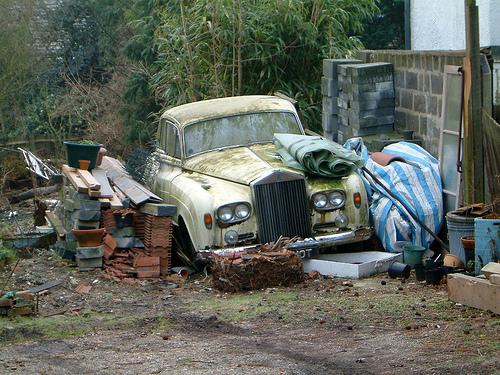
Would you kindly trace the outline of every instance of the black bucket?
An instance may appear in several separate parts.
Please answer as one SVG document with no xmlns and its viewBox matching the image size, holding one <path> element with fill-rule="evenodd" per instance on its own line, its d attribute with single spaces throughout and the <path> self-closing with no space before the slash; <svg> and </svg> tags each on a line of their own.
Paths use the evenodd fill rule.
<svg viewBox="0 0 500 375">
<path fill-rule="evenodd" d="M 422 264 L 416 264 L 414 268 L 415 270 L 415 276 L 417 281 L 423 281 L 425 280 L 424 265 Z"/>
<path fill-rule="evenodd" d="M 391 278 L 403 277 L 404 278 L 409 278 L 411 270 L 410 266 L 404 263 L 396 262 L 396 261 L 391 263 L 388 269 L 388 273 Z"/>
<path fill-rule="evenodd" d="M 444 275 L 444 270 L 441 268 L 433 268 L 431 269 L 427 269 L 423 272 L 425 272 L 425 278 L 427 285 L 439 285 L 440 282 Z"/>
</svg>

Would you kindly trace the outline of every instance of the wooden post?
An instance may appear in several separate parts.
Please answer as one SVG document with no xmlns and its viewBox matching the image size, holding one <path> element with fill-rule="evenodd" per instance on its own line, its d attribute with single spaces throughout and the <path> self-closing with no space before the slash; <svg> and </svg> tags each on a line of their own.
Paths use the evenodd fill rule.
<svg viewBox="0 0 500 375">
<path fill-rule="evenodd" d="M 466 58 L 464 62 L 465 73 L 470 75 L 466 78 L 466 82 L 471 86 L 464 88 L 468 94 L 465 99 L 465 104 L 466 108 L 465 113 L 463 169 L 464 174 L 465 196 L 465 204 L 481 203 L 484 202 L 484 163 L 483 140 L 482 105 L 481 80 L 478 7 L 475 0 L 465 0 L 466 30 Z"/>
</svg>

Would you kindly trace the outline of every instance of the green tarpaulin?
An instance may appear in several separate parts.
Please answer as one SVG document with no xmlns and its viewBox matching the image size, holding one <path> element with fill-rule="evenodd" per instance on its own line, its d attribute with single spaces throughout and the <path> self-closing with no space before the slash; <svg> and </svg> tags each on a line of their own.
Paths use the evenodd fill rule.
<svg viewBox="0 0 500 375">
<path fill-rule="evenodd" d="M 321 137 L 278 133 L 274 135 L 274 144 L 284 163 L 288 167 L 304 171 L 311 174 L 327 177 L 332 177 L 336 178 L 346 176 L 364 165 L 365 161 L 354 152 L 334 142 Z"/>
</svg>

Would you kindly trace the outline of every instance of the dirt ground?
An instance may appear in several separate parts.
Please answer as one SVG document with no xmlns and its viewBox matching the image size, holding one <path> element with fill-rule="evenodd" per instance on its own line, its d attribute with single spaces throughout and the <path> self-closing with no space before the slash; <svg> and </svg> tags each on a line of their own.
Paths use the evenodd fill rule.
<svg viewBox="0 0 500 375">
<path fill-rule="evenodd" d="M 454 303 L 448 299 L 446 285 L 432 286 L 416 281 L 413 274 L 408 280 L 390 279 L 385 273 L 358 280 L 327 278 L 316 275 L 297 285 L 235 294 L 225 294 L 214 288 L 209 274 L 197 274 L 184 279 L 177 276 L 116 282 L 108 280 L 100 270 L 81 272 L 74 265 L 47 249 L 36 249 L 20 260 L 15 269 L 10 265 L 0 270 L 0 286 L 7 291 L 25 290 L 57 279 L 62 283 L 38 298 L 38 315 L 12 318 L 0 317 L 0 374 L 319 374 L 500 374 L 500 319 L 498 315 Z M 75 290 L 83 284 L 91 289 L 86 294 Z M 0 220 L 8 220 L 8 210 L 3 210 Z"/>
</svg>

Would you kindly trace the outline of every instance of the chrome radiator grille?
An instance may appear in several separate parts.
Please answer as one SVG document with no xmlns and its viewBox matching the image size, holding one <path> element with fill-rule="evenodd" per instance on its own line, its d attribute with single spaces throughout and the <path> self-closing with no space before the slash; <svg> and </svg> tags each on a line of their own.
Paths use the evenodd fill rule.
<svg viewBox="0 0 500 375">
<path fill-rule="evenodd" d="M 255 203 L 258 220 L 258 231 L 260 242 L 263 244 L 277 240 L 281 236 L 292 238 L 296 236 L 303 238 L 307 238 L 312 236 L 310 215 L 305 183 L 304 179 L 285 172 L 278 172 L 254 184 L 254 191 Z"/>
</svg>

